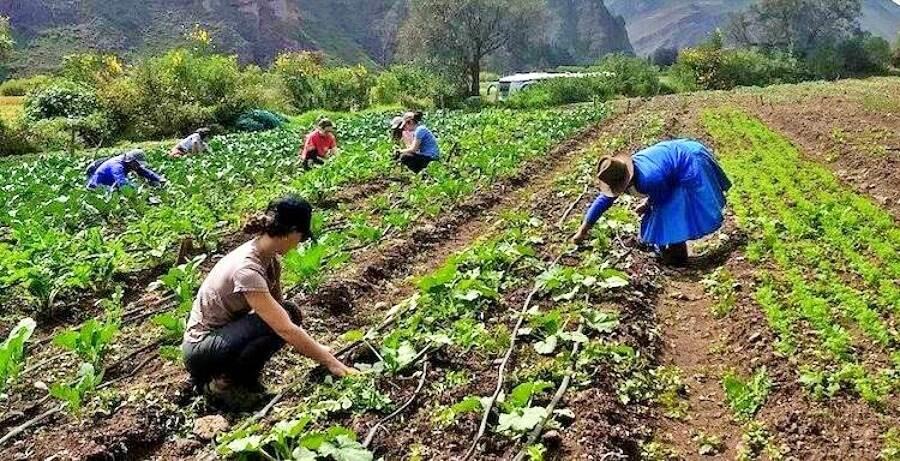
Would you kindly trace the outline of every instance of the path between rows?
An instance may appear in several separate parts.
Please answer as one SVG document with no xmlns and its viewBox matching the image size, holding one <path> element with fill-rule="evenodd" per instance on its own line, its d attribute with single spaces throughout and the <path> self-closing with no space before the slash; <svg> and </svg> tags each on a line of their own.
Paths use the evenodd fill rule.
<svg viewBox="0 0 900 461">
<path fill-rule="evenodd" d="M 724 339 L 722 329 L 712 314 L 714 301 L 706 293 L 701 280 L 708 270 L 670 271 L 657 308 L 664 348 L 659 359 L 664 366 L 676 368 L 685 386 L 686 412 L 680 417 L 665 417 L 660 420 L 659 436 L 679 453 L 689 459 L 698 456 L 698 444 L 694 439 L 701 434 L 722 438 L 725 449 L 713 459 L 735 459 L 735 449 L 740 438 L 740 428 L 732 420 L 719 379 L 728 367 L 728 363 L 715 349 Z"/>
<path fill-rule="evenodd" d="M 314 330 L 364 328 L 381 314 L 386 305 L 404 298 L 413 290 L 407 276 L 426 272 L 436 267 L 448 256 L 466 247 L 488 229 L 501 211 L 530 197 L 533 191 L 552 186 L 553 180 L 572 166 L 570 160 L 599 135 L 599 128 L 595 127 L 558 146 L 548 155 L 528 163 L 516 177 L 479 194 L 462 205 L 457 215 L 413 229 L 402 237 L 385 243 L 371 250 L 355 264 L 333 280 L 333 284 L 346 284 L 352 286 L 349 298 L 342 298 L 354 307 L 350 312 L 306 311 Z M 74 425 L 68 416 L 57 419 L 6 450 L 2 457 L 9 459 L 24 459 L 43 458 L 56 455 L 76 459 L 103 457 L 147 458 L 163 454 L 186 453 L 198 448 L 182 440 L 170 438 L 189 422 L 181 411 L 188 402 L 183 394 L 186 375 L 178 364 L 154 360 L 153 364 L 133 378 L 122 383 L 115 389 L 125 396 L 141 395 L 136 401 L 124 402 L 109 417 L 91 421 L 89 417 Z M 282 385 L 290 382 L 290 375 L 298 375 L 308 362 L 283 352 L 276 359 L 278 369 L 290 371 L 276 376 L 277 382 Z M 425 242 L 418 251 L 415 246 L 420 238 L 428 232 L 442 237 Z M 66 425 L 70 435 L 60 444 L 58 434 L 59 424 Z M 617 117 L 615 113 L 599 124 L 606 125 Z M 386 262 L 390 267 L 385 271 L 379 270 Z"/>
</svg>

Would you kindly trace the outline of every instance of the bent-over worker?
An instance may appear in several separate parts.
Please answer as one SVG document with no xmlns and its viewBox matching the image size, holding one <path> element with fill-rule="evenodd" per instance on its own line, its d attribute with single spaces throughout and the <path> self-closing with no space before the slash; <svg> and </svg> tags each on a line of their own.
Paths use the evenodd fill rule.
<svg viewBox="0 0 900 461">
<path fill-rule="evenodd" d="M 687 241 L 698 239 L 719 229 L 724 221 L 723 211 L 726 204 L 726 192 L 731 188 L 731 183 L 709 149 L 697 140 L 677 139 L 659 143 L 630 156 L 626 154 L 603 158 L 599 164 L 597 182 L 602 194 L 592 205 L 573 240 L 577 242 L 586 238 L 591 228 L 624 192 L 647 200 L 637 209 L 642 215 L 641 238 L 644 242 L 657 246 L 665 263 L 682 266 L 687 260 Z"/>
<path fill-rule="evenodd" d="M 94 189 L 100 186 L 116 189 L 132 185 L 128 179 L 128 173 L 133 172 L 147 180 L 151 186 L 159 186 L 165 182 L 165 178 L 147 167 L 146 156 L 142 150 L 137 149 L 103 160 L 98 160 L 92 163 L 86 171 L 88 188 Z"/>
<path fill-rule="evenodd" d="M 301 157 L 304 168 L 310 168 L 310 163 L 323 164 L 325 159 L 337 150 L 337 143 L 333 132 L 334 128 L 333 122 L 328 119 L 322 119 L 316 124 L 316 128 L 306 136 L 303 147 L 301 151 Z"/>
<path fill-rule="evenodd" d="M 208 150 L 208 146 L 206 142 L 210 136 L 211 132 L 209 128 L 200 128 L 195 132 L 178 142 L 172 149 L 169 154 L 171 157 L 180 157 L 198 154 L 200 154 Z"/>
</svg>

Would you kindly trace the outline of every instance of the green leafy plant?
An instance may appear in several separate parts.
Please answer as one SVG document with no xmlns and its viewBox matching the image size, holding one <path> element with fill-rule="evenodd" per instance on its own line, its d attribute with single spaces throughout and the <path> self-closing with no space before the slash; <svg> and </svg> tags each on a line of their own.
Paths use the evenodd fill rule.
<svg viewBox="0 0 900 461">
<path fill-rule="evenodd" d="M 771 386 L 771 382 L 764 366 L 756 371 L 749 380 L 745 380 L 733 372 L 726 373 L 722 380 L 722 384 L 725 392 L 727 402 L 738 419 L 743 420 L 748 420 L 755 416 L 766 400 Z"/>
<path fill-rule="evenodd" d="M 70 411 L 76 413 L 80 411 L 86 399 L 96 388 L 102 380 L 103 375 L 102 371 L 98 373 L 93 365 L 89 363 L 83 363 L 80 368 L 77 377 L 73 383 L 60 382 L 52 385 L 49 392 L 52 396 L 65 402 Z"/>
<path fill-rule="evenodd" d="M 253 434 L 231 440 L 220 447 L 220 455 L 234 455 L 263 453 L 269 458 L 273 458 L 273 453 L 281 459 L 290 459 L 300 461 L 328 460 L 337 461 L 372 461 L 374 455 L 359 443 L 354 432 L 340 426 L 333 426 L 323 431 L 305 430 L 313 420 L 310 416 L 303 416 L 297 419 L 281 422 L 274 427 L 268 436 Z"/>
<path fill-rule="evenodd" d="M 88 319 L 81 327 L 65 331 L 56 335 L 53 340 L 54 344 L 74 352 L 84 361 L 94 366 L 99 366 L 106 352 L 108 346 L 119 331 L 119 319 L 115 318 L 102 321 L 95 319 Z"/>
<path fill-rule="evenodd" d="M 495 430 L 503 435 L 515 436 L 523 434 L 532 429 L 547 416 L 547 410 L 543 407 L 531 405 L 533 399 L 548 389 L 552 388 L 554 384 L 544 381 L 520 383 L 510 392 L 500 404 L 502 411 L 499 416 L 498 424 Z"/>
<path fill-rule="evenodd" d="M 33 333 L 37 323 L 32 318 L 25 318 L 20 320 L 0 346 L 0 393 L 13 382 L 18 375 L 24 363 L 25 353 L 25 345 Z"/>
<path fill-rule="evenodd" d="M 725 445 L 721 436 L 707 434 L 702 431 L 695 433 L 692 438 L 698 447 L 697 453 L 702 456 L 710 456 L 718 454 L 725 450 Z"/>
<path fill-rule="evenodd" d="M 483 408 L 482 399 L 474 396 L 469 396 L 449 407 L 440 406 L 435 409 L 431 421 L 440 427 L 447 427 L 457 420 L 460 416 L 465 414 L 476 413 Z"/>
</svg>

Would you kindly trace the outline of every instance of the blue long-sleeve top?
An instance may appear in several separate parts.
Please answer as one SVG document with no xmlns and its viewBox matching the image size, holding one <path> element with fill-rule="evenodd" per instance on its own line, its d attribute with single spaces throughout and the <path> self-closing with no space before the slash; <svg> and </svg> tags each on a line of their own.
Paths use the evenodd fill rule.
<svg viewBox="0 0 900 461">
<path fill-rule="evenodd" d="M 162 177 L 151 169 L 144 167 L 139 164 L 125 162 L 125 153 L 111 158 L 103 162 L 90 176 L 87 183 L 87 187 L 92 189 L 100 186 L 104 186 L 116 189 L 130 185 L 128 178 L 129 172 L 133 172 L 144 178 L 152 185 L 159 185 L 162 181 Z"/>
<path fill-rule="evenodd" d="M 707 151 L 706 147 L 697 141 L 686 139 L 677 139 L 659 143 L 635 154 L 632 158 L 634 165 L 634 173 L 632 185 L 638 193 L 648 196 L 651 209 L 657 204 L 666 203 L 675 189 L 683 185 L 700 181 L 701 174 L 692 158 L 698 153 Z M 606 211 L 613 206 L 617 198 L 600 195 L 594 202 L 586 214 L 585 222 L 592 227 Z"/>
</svg>

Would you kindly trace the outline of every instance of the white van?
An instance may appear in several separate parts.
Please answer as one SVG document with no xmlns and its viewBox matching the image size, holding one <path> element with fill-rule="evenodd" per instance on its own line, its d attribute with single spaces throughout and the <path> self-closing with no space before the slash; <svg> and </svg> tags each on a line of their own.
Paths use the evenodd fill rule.
<svg viewBox="0 0 900 461">
<path fill-rule="evenodd" d="M 510 96 L 538 82 L 545 80 L 559 78 L 603 77 L 608 77 L 612 74 L 602 72 L 586 73 L 559 73 L 533 72 L 514 74 L 500 78 L 498 82 L 490 84 L 487 89 L 487 95 L 496 94 L 498 100 L 505 100 Z"/>
</svg>

